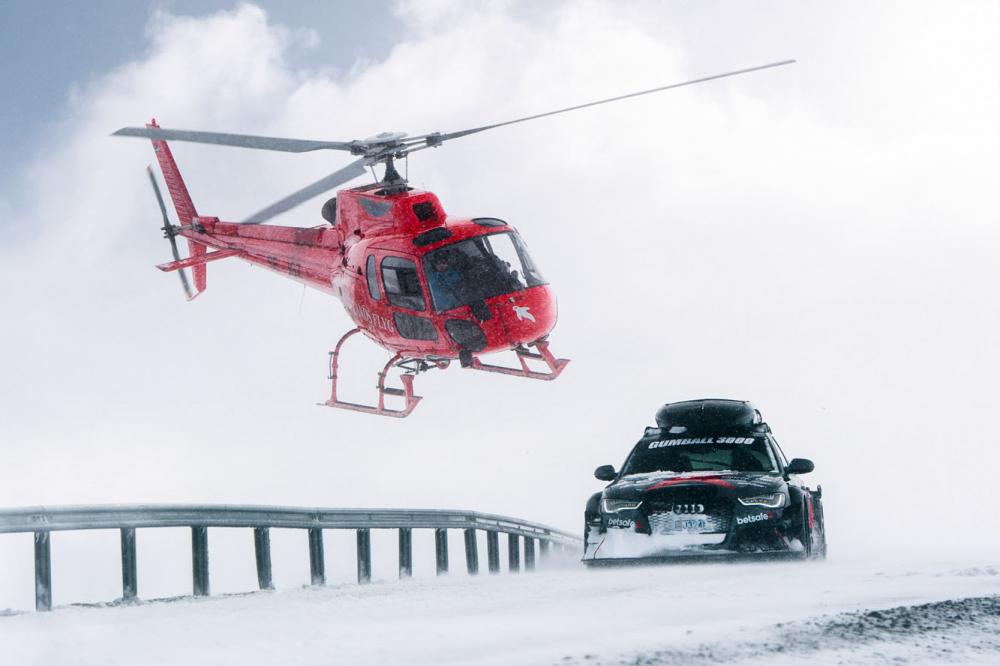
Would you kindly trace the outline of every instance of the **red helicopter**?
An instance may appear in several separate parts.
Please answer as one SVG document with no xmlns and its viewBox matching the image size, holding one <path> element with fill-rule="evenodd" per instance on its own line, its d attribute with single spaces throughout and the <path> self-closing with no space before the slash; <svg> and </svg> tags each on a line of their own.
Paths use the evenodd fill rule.
<svg viewBox="0 0 1000 666">
<path fill-rule="evenodd" d="M 155 120 L 144 127 L 121 128 L 113 135 L 150 138 L 180 224 L 171 224 L 152 168 L 147 169 L 164 221 L 163 231 L 172 248 L 174 261 L 157 266 L 164 271 L 177 271 L 189 300 L 206 290 L 207 262 L 233 257 L 264 267 L 339 298 L 355 324 L 330 353 L 331 394 L 327 406 L 392 417 L 407 417 L 421 400 L 412 387 L 415 375 L 433 368 L 446 368 L 455 358 L 466 368 L 549 381 L 559 376 L 569 361 L 552 355 L 547 339 L 558 318 L 555 297 L 514 227 L 495 217 L 456 217 L 447 214 L 435 194 L 410 188 L 393 161 L 457 138 L 495 128 L 655 92 L 790 64 L 788 60 L 655 88 L 498 123 L 450 133 L 437 132 L 410 137 L 403 133 L 383 133 L 367 139 L 344 142 L 306 140 L 159 128 Z M 167 139 L 295 153 L 336 149 L 360 156 L 355 161 L 238 223 L 198 214 L 168 146 Z M 378 401 L 374 406 L 343 401 L 337 397 L 338 359 L 346 340 L 360 332 L 394 354 L 378 375 Z M 310 228 L 262 225 L 275 216 L 366 173 L 367 167 L 384 164 L 383 178 L 372 184 L 340 191 L 321 208 L 326 224 Z M 480 355 L 513 350 L 520 367 L 504 367 L 483 362 Z M 391 368 L 399 367 L 402 389 L 386 385 Z M 190 256 L 181 260 L 175 237 L 186 237 Z M 386 407 L 386 396 L 402 397 L 402 408 Z M 184 272 L 193 270 L 194 292 Z"/>
</svg>

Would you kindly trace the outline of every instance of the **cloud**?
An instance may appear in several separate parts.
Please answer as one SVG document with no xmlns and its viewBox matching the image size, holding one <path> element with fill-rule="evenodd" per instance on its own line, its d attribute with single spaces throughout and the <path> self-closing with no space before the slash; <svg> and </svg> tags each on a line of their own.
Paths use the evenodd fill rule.
<svg viewBox="0 0 1000 666">
<path fill-rule="evenodd" d="M 529 4 L 401 3 L 407 36 L 382 59 L 330 72 L 298 70 L 287 54 L 316 36 L 273 24 L 255 5 L 195 18 L 158 13 L 150 21 L 148 51 L 80 90 L 27 173 L 20 196 L 0 202 L 20 234 L 2 252 L 3 376 L 0 380 L 7 477 L 0 494 L 2 504 L 127 501 L 217 501 L 296 504 L 469 507 L 576 527 L 596 464 L 619 461 L 661 402 L 708 395 L 750 398 L 764 410 L 789 454 L 815 458 L 835 544 L 950 551 L 952 544 L 922 542 L 932 532 L 960 533 L 972 547 L 997 547 L 982 525 L 997 507 L 989 474 L 1000 458 L 992 420 L 997 349 L 997 216 L 987 194 L 995 187 L 997 89 L 985 63 L 996 62 L 996 10 L 982 4 L 955 14 L 931 7 L 849 7 L 683 8 L 653 4 Z M 517 224 L 560 297 L 561 319 L 552 348 L 575 361 L 557 383 L 538 383 L 453 370 L 419 377 L 418 392 L 427 398 L 410 420 L 397 423 L 323 409 L 326 352 L 350 323 L 337 302 L 242 264 L 210 265 L 208 294 L 184 304 L 175 278 L 151 269 L 168 254 L 142 167 L 153 158 L 146 143 L 108 138 L 110 131 L 156 117 L 167 127 L 334 139 L 360 138 L 386 130 L 453 130 L 790 56 L 800 65 L 485 133 L 412 157 L 411 182 L 435 191 L 452 213 L 501 215 Z M 344 164 L 341 155 L 287 156 L 178 144 L 173 148 L 200 212 L 234 220 Z M 345 367 L 350 391 L 367 400 L 384 355 L 361 348 Z M 318 223 L 318 199 L 279 221 L 304 226 Z"/>
</svg>

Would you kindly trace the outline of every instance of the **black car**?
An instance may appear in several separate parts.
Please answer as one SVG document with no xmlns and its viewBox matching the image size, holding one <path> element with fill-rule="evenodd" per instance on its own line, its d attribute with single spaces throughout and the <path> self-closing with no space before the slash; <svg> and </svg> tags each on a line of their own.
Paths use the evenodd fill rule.
<svg viewBox="0 0 1000 666">
<path fill-rule="evenodd" d="M 656 414 L 657 427 L 648 427 L 618 473 L 610 464 L 596 468 L 595 477 L 611 484 L 590 498 L 585 509 L 585 563 L 592 564 L 644 558 L 661 558 L 679 555 L 796 554 L 808 558 L 825 558 L 826 546 L 821 487 L 811 491 L 798 477 L 815 469 L 811 461 L 799 457 L 788 461 L 759 411 L 746 401 L 707 399 L 665 404 Z"/>
</svg>

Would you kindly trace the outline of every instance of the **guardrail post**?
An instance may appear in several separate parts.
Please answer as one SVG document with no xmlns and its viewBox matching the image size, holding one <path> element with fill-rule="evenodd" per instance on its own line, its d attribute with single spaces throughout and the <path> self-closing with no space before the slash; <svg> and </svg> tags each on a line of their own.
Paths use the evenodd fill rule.
<svg viewBox="0 0 1000 666">
<path fill-rule="evenodd" d="M 478 552 L 478 547 L 476 535 L 476 531 L 474 528 L 464 529 L 465 552 L 466 558 L 467 570 L 470 575 L 474 575 L 478 574 L 479 567 Z"/>
<path fill-rule="evenodd" d="M 499 539 L 498 531 L 489 530 L 487 533 L 487 549 L 488 569 L 490 573 L 496 573 L 500 572 Z"/>
<path fill-rule="evenodd" d="M 438 576 L 448 572 L 448 553 L 447 528 L 435 528 L 435 543 L 436 569 Z"/>
<path fill-rule="evenodd" d="M 269 528 L 265 527 L 256 527 L 254 530 L 254 547 L 256 567 L 259 589 L 264 590 L 273 590 L 271 555 Z"/>
<path fill-rule="evenodd" d="M 50 611 L 52 606 L 51 585 L 51 564 L 50 541 L 50 531 L 35 531 L 34 537 L 35 583 L 35 603 L 36 611 Z"/>
<path fill-rule="evenodd" d="M 526 571 L 531 571 L 535 569 L 535 538 L 526 536 L 524 538 L 524 563 Z"/>
<path fill-rule="evenodd" d="M 399 528 L 399 578 L 409 578 L 412 574 L 412 537 L 411 528 Z"/>
<path fill-rule="evenodd" d="M 520 568 L 519 536 L 517 534 L 507 533 L 508 557 L 508 568 L 510 573 L 518 572 Z"/>
<path fill-rule="evenodd" d="M 134 601 L 137 597 L 137 572 L 135 528 L 120 528 L 120 535 L 122 581 L 122 599 L 127 602 Z"/>
<path fill-rule="evenodd" d="M 547 560 L 549 555 L 549 551 L 550 543 L 547 539 L 539 539 L 540 560 L 543 562 Z"/>
<path fill-rule="evenodd" d="M 369 529 L 358 529 L 356 533 L 357 547 L 357 575 L 359 584 L 365 584 L 370 582 L 371 576 L 371 541 Z"/>
<path fill-rule="evenodd" d="M 209 576 L 209 561 L 207 531 L 207 527 L 201 526 L 191 527 L 192 533 L 192 556 L 193 590 L 194 596 L 206 596 L 210 595 Z"/>
<path fill-rule="evenodd" d="M 323 537 L 321 528 L 310 528 L 308 531 L 311 585 L 325 585 L 325 566 Z"/>
</svg>

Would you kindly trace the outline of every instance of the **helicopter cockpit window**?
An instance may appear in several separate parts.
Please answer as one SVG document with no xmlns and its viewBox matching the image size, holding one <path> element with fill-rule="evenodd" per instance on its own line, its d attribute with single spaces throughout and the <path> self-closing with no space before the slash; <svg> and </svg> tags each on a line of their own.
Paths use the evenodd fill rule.
<svg viewBox="0 0 1000 666">
<path fill-rule="evenodd" d="M 473 218 L 473 222 L 485 227 L 499 227 L 508 226 L 506 222 L 497 218 L 482 217 L 478 218 Z"/>
<path fill-rule="evenodd" d="M 415 263 L 403 258 L 390 256 L 383 259 L 381 263 L 383 283 L 389 302 L 394 305 L 412 310 L 420 311 L 424 310 L 426 306 Z"/>
<path fill-rule="evenodd" d="M 377 300 L 381 298 L 377 281 L 376 266 L 376 260 L 374 255 L 369 255 L 366 262 L 366 279 L 369 292 L 372 299 Z"/>
<path fill-rule="evenodd" d="M 544 279 L 531 259 L 523 242 L 515 232 L 505 232 L 476 237 L 439 248 L 425 255 L 423 262 L 435 311 L 445 311 L 504 294 L 544 284 Z"/>
</svg>

